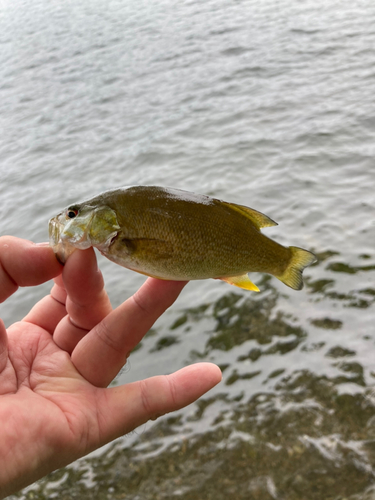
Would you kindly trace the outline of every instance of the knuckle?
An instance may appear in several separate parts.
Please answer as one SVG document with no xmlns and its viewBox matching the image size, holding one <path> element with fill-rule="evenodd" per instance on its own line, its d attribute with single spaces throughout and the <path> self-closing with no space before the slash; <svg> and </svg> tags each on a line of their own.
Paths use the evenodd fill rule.
<svg viewBox="0 0 375 500">
<path fill-rule="evenodd" d="M 96 334 L 97 336 L 104 345 L 116 351 L 120 350 L 119 349 L 119 344 L 114 337 L 111 330 L 108 326 L 106 321 L 104 320 L 99 323 L 95 326 Z"/>
</svg>

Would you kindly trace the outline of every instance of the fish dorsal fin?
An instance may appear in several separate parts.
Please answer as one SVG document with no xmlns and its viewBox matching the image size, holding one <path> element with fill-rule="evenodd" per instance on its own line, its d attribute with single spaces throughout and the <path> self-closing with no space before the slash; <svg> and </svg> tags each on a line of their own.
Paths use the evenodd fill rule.
<svg viewBox="0 0 375 500">
<path fill-rule="evenodd" d="M 222 202 L 226 205 L 232 209 L 246 216 L 254 225 L 258 230 L 264 227 L 269 227 L 278 225 L 277 223 L 267 216 L 262 213 L 251 208 L 245 206 L 226 202 Z"/>
</svg>

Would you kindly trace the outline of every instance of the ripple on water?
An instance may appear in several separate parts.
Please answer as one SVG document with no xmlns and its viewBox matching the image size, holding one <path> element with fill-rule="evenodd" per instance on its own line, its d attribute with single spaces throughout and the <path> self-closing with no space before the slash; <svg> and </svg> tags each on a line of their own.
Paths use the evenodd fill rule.
<svg viewBox="0 0 375 500">
<path fill-rule="evenodd" d="M 131 368 L 121 373 L 114 383 L 131 382 L 202 360 L 216 362 L 223 370 L 223 383 L 191 407 L 151 423 L 70 468 L 55 473 L 13 498 L 114 498 L 145 499 L 166 498 L 319 500 L 323 499 L 374 500 L 375 427 L 374 244 L 374 77 L 375 11 L 370 2 L 280 1 L 230 3 L 217 0 L 202 2 L 99 1 L 70 3 L 16 0 L 4 9 L 0 18 L 0 119 L 4 121 L 0 138 L 0 198 L 1 232 L 36 240 L 46 240 L 48 219 L 70 203 L 94 196 L 105 189 L 132 184 L 153 184 L 189 190 L 254 207 L 279 222 L 279 226 L 263 232 L 281 243 L 309 248 L 317 253 L 320 262 L 305 271 L 305 289 L 297 294 L 273 278 L 253 276 L 262 293 L 248 294 L 211 280 L 189 284 L 173 307 L 159 321 L 131 356 Z M 117 306 L 141 284 L 144 278 L 119 267 L 98 256 L 112 302 Z M 22 317 L 38 297 L 48 292 L 49 283 L 38 289 L 22 289 L 0 309 L 7 324 Z"/>
</svg>

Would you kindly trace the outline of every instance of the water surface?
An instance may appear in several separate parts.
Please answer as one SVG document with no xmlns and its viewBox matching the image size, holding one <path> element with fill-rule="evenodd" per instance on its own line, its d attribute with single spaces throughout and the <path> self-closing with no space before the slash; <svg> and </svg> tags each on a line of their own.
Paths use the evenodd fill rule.
<svg viewBox="0 0 375 500">
<path fill-rule="evenodd" d="M 223 382 L 194 405 L 145 426 L 87 458 L 49 476 L 12 498 L 45 498 L 210 499 L 334 499 L 367 500 L 375 497 L 375 343 L 374 331 L 375 225 L 375 102 L 373 96 L 375 73 L 375 5 L 365 1 L 277 0 L 231 2 L 215 0 L 205 2 L 145 1 L 72 2 L 15 0 L 0 2 L 0 232 L 38 241 L 47 240 L 47 220 L 67 205 L 113 187 L 137 184 L 161 185 L 194 191 L 250 206 L 274 218 L 280 225 L 264 232 L 283 244 L 300 246 L 317 252 L 319 263 L 307 270 L 305 290 L 296 293 L 274 279 L 259 275 L 252 276 L 262 293 L 245 292 L 212 280 L 190 283 L 173 306 L 146 337 L 114 383 L 124 383 L 173 370 L 200 360 L 216 362 L 223 370 Z M 115 306 L 134 292 L 145 278 L 99 258 L 112 302 Z M 37 288 L 19 290 L 0 310 L 6 325 L 22 317 L 35 301 L 49 290 L 50 283 Z"/>
</svg>

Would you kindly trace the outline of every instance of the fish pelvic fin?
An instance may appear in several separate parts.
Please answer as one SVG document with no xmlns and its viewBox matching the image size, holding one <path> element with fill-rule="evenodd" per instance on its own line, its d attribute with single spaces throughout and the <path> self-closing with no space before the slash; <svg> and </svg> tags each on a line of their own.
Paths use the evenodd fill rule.
<svg viewBox="0 0 375 500">
<path fill-rule="evenodd" d="M 226 205 L 232 209 L 240 213 L 250 220 L 257 230 L 266 227 L 277 226 L 278 224 L 270 218 L 264 214 L 260 212 L 246 206 L 235 204 L 234 203 L 222 202 Z"/>
<path fill-rule="evenodd" d="M 276 277 L 285 284 L 293 289 L 297 290 L 301 290 L 303 287 L 303 282 L 302 273 L 305 268 L 310 265 L 314 263 L 317 259 L 315 255 L 311 252 L 294 246 L 288 248 L 291 250 L 292 254 L 290 261 L 286 269 L 282 275 Z"/>
<path fill-rule="evenodd" d="M 244 289 L 258 292 L 260 291 L 258 287 L 253 283 L 251 281 L 248 277 L 247 273 L 245 274 L 240 276 L 228 277 L 224 277 L 218 278 L 230 284 L 238 287 Z"/>
</svg>

